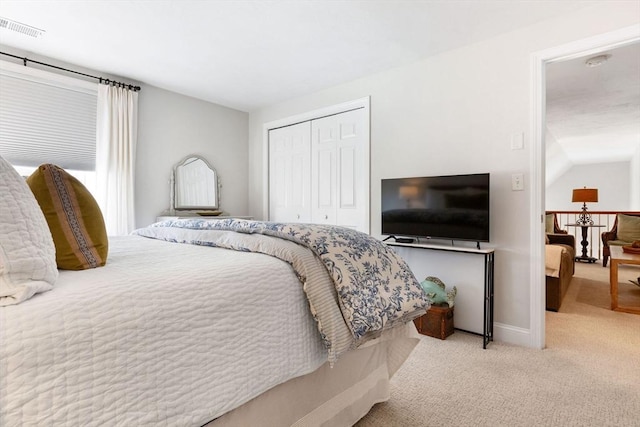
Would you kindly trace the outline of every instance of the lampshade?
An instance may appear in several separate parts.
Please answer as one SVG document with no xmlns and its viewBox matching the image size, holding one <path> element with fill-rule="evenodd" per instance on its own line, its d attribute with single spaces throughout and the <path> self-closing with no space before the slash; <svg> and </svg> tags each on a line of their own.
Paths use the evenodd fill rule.
<svg viewBox="0 0 640 427">
<path fill-rule="evenodd" d="M 405 199 L 412 199 L 417 198 L 419 193 L 419 189 L 417 186 L 413 185 L 403 185 L 405 186 L 400 186 L 399 190 L 399 194 L 400 198 Z"/>
<path fill-rule="evenodd" d="M 583 188 L 581 189 L 574 189 L 572 196 L 572 202 L 598 202 L 598 189 L 593 189 Z"/>
</svg>

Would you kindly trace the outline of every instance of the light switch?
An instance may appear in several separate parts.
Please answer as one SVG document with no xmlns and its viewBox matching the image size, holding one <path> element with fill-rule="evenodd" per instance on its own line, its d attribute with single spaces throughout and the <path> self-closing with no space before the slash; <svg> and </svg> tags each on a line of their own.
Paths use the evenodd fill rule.
<svg viewBox="0 0 640 427">
<path fill-rule="evenodd" d="M 523 149 L 524 147 L 524 134 L 522 133 L 516 133 L 511 135 L 511 148 L 512 150 L 516 150 Z"/>
<path fill-rule="evenodd" d="M 512 174 L 512 190 L 515 191 L 520 191 L 524 190 L 524 180 L 522 172 L 517 174 Z"/>
</svg>

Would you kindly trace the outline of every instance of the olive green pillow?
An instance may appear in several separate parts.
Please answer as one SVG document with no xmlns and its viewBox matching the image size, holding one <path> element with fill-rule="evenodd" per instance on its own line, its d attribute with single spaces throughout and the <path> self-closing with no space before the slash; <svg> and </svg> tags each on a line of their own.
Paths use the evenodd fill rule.
<svg viewBox="0 0 640 427">
<path fill-rule="evenodd" d="M 108 242 L 104 220 L 100 208 L 91 194 L 81 182 L 58 166 L 50 164 L 43 164 L 26 180 L 43 212 L 52 235 L 56 251 L 56 262 L 59 269 L 72 270 L 82 270 L 106 265 L 108 250 Z"/>
<path fill-rule="evenodd" d="M 627 242 L 632 242 L 640 239 L 640 216 L 633 216 L 621 214 L 618 214 L 617 223 L 617 230 L 616 234 L 617 240 L 621 240 Z"/>
<path fill-rule="evenodd" d="M 555 233 L 555 229 L 554 225 L 555 215 L 553 214 L 546 214 L 545 217 L 545 229 L 546 233 L 551 233 L 551 234 Z"/>
</svg>

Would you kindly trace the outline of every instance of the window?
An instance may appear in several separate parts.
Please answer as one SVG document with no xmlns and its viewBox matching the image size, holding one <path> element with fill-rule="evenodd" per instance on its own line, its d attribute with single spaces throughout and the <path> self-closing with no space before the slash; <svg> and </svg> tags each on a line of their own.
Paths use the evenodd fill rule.
<svg viewBox="0 0 640 427">
<path fill-rule="evenodd" d="M 0 61 L 0 154 L 17 169 L 21 175 L 28 175 L 39 165 L 43 163 L 55 164 L 67 170 L 79 179 L 92 193 L 95 186 L 95 168 L 97 84 L 11 63 Z"/>
<path fill-rule="evenodd" d="M 87 190 L 93 194 L 95 194 L 96 184 L 96 175 L 95 171 L 83 171 L 79 170 L 65 169 L 65 171 L 72 175 L 82 183 L 87 189 Z M 16 170 L 19 174 L 25 178 L 29 177 L 37 168 L 37 167 L 12 165 Z"/>
</svg>

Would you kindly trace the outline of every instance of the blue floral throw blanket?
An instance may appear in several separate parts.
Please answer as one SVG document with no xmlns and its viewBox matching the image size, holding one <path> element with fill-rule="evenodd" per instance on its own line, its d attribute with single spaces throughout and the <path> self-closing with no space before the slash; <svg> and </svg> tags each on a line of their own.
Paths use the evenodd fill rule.
<svg viewBox="0 0 640 427">
<path fill-rule="evenodd" d="M 176 242 L 221 247 L 244 251 L 267 253 L 290 263 L 303 283 L 310 274 L 309 262 L 295 262 L 290 255 L 283 255 L 283 249 L 269 249 L 270 245 L 247 239 L 229 240 L 229 232 L 223 238 L 214 233 L 181 234 L 177 229 L 208 231 L 220 231 L 267 236 L 295 243 L 309 249 L 327 270 L 334 286 L 340 310 L 351 336 L 352 342 L 348 347 L 356 347 L 367 339 L 378 336 L 382 331 L 400 322 L 406 322 L 425 313 L 428 308 L 428 300 L 419 283 L 404 261 L 383 243 L 364 233 L 343 227 L 309 224 L 265 222 L 230 219 L 211 221 L 200 219 L 162 221 L 144 229 L 136 230 L 134 234 Z M 326 345 L 339 353 L 345 349 L 337 349 L 320 323 L 319 328 Z M 314 315 L 318 321 L 314 308 L 321 305 L 310 298 L 314 293 L 304 285 Z"/>
</svg>

